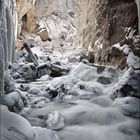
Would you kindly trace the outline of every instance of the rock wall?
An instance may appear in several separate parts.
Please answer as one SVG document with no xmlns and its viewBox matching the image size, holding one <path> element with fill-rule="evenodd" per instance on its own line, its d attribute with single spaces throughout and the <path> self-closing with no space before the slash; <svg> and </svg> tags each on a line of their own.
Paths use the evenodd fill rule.
<svg viewBox="0 0 140 140">
<path fill-rule="evenodd" d="M 26 30 L 25 29 L 29 32 L 30 32 L 34 31 L 36 24 L 34 17 L 33 8 L 33 1 L 35 0 L 14 0 L 15 7 L 15 11 L 17 15 L 17 38 L 21 38 L 22 32 L 22 30 Z"/>
<path fill-rule="evenodd" d="M 75 27 L 72 26 L 75 26 L 75 21 L 74 21 L 76 5 L 76 0 L 41 0 L 43 1 L 36 0 L 34 3 L 34 13 L 36 18 L 39 21 L 44 18 L 45 19 L 44 22 L 45 22 L 47 27 L 46 27 L 50 33 L 52 38 L 58 38 L 58 36 L 61 36 L 61 32 L 65 32 L 65 30 L 70 30 L 70 29 L 67 28 L 71 28 L 71 30 Z M 71 26 L 73 27 L 70 27 Z"/>
<path fill-rule="evenodd" d="M 16 10 L 18 17 L 18 28 L 17 35 L 19 39 L 22 39 L 21 35 L 25 36 L 26 32 L 31 32 L 36 31 L 34 30 L 38 27 L 37 23 L 38 24 L 40 25 L 40 21 L 44 18 L 45 18 L 49 17 L 53 15 L 60 18 L 60 19 L 70 20 L 67 22 L 72 22 L 72 24 L 74 24 L 72 20 L 70 18 L 68 19 L 68 15 L 72 17 L 73 18 L 75 10 L 75 6 L 76 4 L 75 0 L 39 0 L 16 0 Z"/>
<path fill-rule="evenodd" d="M 8 70 L 8 66 L 9 62 L 13 62 L 15 57 L 15 38 L 13 26 L 12 13 L 13 15 L 13 2 L 8 0 L 0 0 L 0 68 L 0 94 L 3 94 L 4 92 L 4 78 L 5 72 L 6 74 Z"/>
<path fill-rule="evenodd" d="M 137 7 L 138 11 L 138 15 L 139 25 L 138 24 L 139 30 L 139 35 L 140 33 L 140 1 L 138 0 L 136 0 Z"/>
<path fill-rule="evenodd" d="M 38 0 L 35 0 L 34 4 L 35 10 L 36 11 L 34 11 L 37 18 L 41 18 L 49 16 L 53 14 L 56 14 L 64 18 L 66 17 L 67 13 L 71 11 L 75 11 L 75 9 L 76 1 L 74 0 L 40 0 L 42 1 Z"/>
<path fill-rule="evenodd" d="M 34 16 L 33 9 L 30 9 L 22 18 L 22 25 L 23 23 L 22 29 L 28 31 L 29 32 L 33 32 L 36 28 L 36 21 Z"/>
<path fill-rule="evenodd" d="M 123 68 L 127 66 L 126 61 L 126 56 L 119 51 L 115 52 L 117 53 L 112 53 L 115 51 L 111 49 L 112 45 L 117 43 L 121 41 L 126 38 L 126 33 L 129 34 L 129 30 L 127 33 L 126 31 L 127 27 L 131 27 L 133 29 L 131 30 L 136 30 L 135 34 L 137 34 L 137 28 L 138 30 L 137 21 L 138 21 L 137 14 L 137 8 L 136 4 L 134 0 L 117 0 L 119 1 L 111 0 L 104 1 L 100 0 L 90 0 L 88 1 L 78 0 L 77 19 L 77 35 L 78 45 L 85 48 L 92 50 L 94 57 L 94 59 L 92 59 L 92 63 L 93 62 L 101 64 L 111 64 L 115 65 L 120 66 Z"/>
</svg>

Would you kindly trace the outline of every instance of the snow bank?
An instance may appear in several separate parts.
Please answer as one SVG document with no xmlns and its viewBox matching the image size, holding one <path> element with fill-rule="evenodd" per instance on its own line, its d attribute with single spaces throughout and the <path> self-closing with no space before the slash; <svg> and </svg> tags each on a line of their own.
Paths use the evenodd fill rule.
<svg viewBox="0 0 140 140">
<path fill-rule="evenodd" d="M 1 106 L 1 125 L 0 123 L 1 127 L 1 139 L 4 140 L 9 140 L 7 139 L 14 140 L 34 140 L 35 136 L 35 135 L 34 131 L 29 122 L 22 117 L 14 113 L 10 112 Z"/>
</svg>

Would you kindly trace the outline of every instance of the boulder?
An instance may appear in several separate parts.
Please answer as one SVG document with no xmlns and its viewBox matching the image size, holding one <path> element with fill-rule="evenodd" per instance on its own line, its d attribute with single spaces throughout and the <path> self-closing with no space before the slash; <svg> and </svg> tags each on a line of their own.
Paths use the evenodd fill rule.
<svg viewBox="0 0 140 140">
<path fill-rule="evenodd" d="M 47 41 L 49 39 L 48 35 L 48 31 L 45 29 L 43 29 L 39 31 L 36 35 L 40 36 L 41 40 L 43 41 Z"/>
<path fill-rule="evenodd" d="M 140 103 L 140 99 L 133 97 L 126 97 L 122 98 L 116 98 L 113 103 L 113 107 L 116 107 L 120 109 L 124 115 L 134 117 L 138 117 L 139 119 L 140 115 L 140 107 L 139 109 Z"/>
<path fill-rule="evenodd" d="M 61 114 L 60 115 L 58 111 L 54 111 L 53 113 L 48 114 L 48 119 L 46 121 L 47 128 L 54 130 L 58 130 L 64 128 L 65 124 L 64 123 L 64 119 L 62 115 Z"/>
<path fill-rule="evenodd" d="M 140 81 L 140 74 L 135 71 L 131 66 L 123 75 L 121 79 L 119 81 L 113 88 L 113 90 L 111 94 L 111 98 L 114 99 L 118 97 L 124 97 L 129 96 L 138 97 L 139 99 L 140 95 L 139 93 L 140 89 L 139 85 Z"/>
<path fill-rule="evenodd" d="M 97 80 L 99 82 L 102 84 L 110 84 L 111 82 L 111 78 L 110 77 L 100 76 L 99 76 Z"/>
</svg>

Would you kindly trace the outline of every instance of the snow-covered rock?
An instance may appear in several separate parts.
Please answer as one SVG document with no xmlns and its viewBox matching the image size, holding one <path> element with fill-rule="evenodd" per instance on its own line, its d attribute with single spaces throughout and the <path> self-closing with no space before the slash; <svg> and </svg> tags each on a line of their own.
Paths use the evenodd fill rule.
<svg viewBox="0 0 140 140">
<path fill-rule="evenodd" d="M 119 97 L 129 96 L 140 97 L 139 90 L 140 92 L 139 82 L 140 84 L 140 74 L 135 71 L 131 66 L 123 75 L 119 81 L 113 88 L 113 90 L 110 96 L 114 99 L 114 98 Z"/>
<path fill-rule="evenodd" d="M 123 52 L 121 53 L 123 53 L 127 56 L 126 59 L 127 57 L 126 62 L 129 67 L 135 67 L 133 68 L 138 69 L 140 67 L 139 63 L 140 59 L 137 55 L 136 57 L 134 53 L 132 50 L 129 46 L 125 44 L 122 46 L 121 47 L 120 43 L 116 43 L 118 44 L 114 44 L 112 47 L 116 48 L 121 51 Z M 132 40 L 132 37 L 135 35 L 131 34 L 133 35 L 129 37 L 131 38 Z M 134 43 L 136 40 L 135 38 Z"/>
<path fill-rule="evenodd" d="M 99 82 L 103 84 L 110 84 L 111 82 L 111 77 L 101 76 L 99 76 L 97 80 Z"/>
<path fill-rule="evenodd" d="M 19 115 L 16 114 L 9 111 L 4 108 L 5 107 L 0 106 L 1 108 L 1 124 L 0 122 L 1 128 L 1 136 L 0 134 L 1 140 L 10 140 L 8 139 L 13 140 L 34 140 L 35 136 L 34 130 L 33 129 L 28 121 Z"/>
<path fill-rule="evenodd" d="M 48 129 L 57 130 L 64 128 L 65 125 L 63 116 L 57 111 L 55 111 L 49 114 L 48 115 L 48 119 L 46 120 L 46 124 Z"/>
<path fill-rule="evenodd" d="M 20 92 L 22 91 L 14 90 L 16 91 L 6 94 L 4 94 L 1 98 L 1 103 L 8 106 L 8 108 L 12 111 L 13 111 L 17 112 L 22 110 L 25 105 L 27 105 L 27 98 L 25 94 L 26 93 Z"/>
<path fill-rule="evenodd" d="M 40 90 L 39 88 L 32 88 L 34 87 L 30 88 L 31 89 L 27 92 L 30 94 L 37 94 L 41 91 Z"/>
<path fill-rule="evenodd" d="M 32 108 L 39 108 L 44 106 L 48 103 L 50 103 L 50 100 L 48 98 L 44 97 L 37 97 L 39 96 L 35 97 L 37 98 L 31 99 L 31 103 L 30 103 Z"/>
<path fill-rule="evenodd" d="M 89 81 L 95 79 L 97 77 L 96 73 L 97 69 L 94 67 L 89 66 L 83 63 L 79 63 L 75 68 L 70 71 L 70 75 L 73 75 L 81 80 L 85 81 Z"/>
<path fill-rule="evenodd" d="M 5 72 L 4 79 L 5 84 L 3 85 L 5 85 L 4 88 L 5 94 L 7 94 L 14 91 L 16 89 L 15 82 L 9 73 L 10 72 Z"/>
<path fill-rule="evenodd" d="M 116 98 L 113 103 L 113 107 L 118 107 L 123 113 L 125 115 L 133 117 L 140 117 L 140 99 L 133 97 L 124 97 L 122 98 Z"/>
<path fill-rule="evenodd" d="M 78 82 L 77 84 L 73 86 L 71 90 L 68 91 L 68 94 L 73 95 L 84 98 L 85 96 L 85 98 L 89 98 L 89 99 L 93 97 L 99 96 L 103 94 L 102 90 L 100 89 L 101 88 L 95 85 L 92 84 L 94 83 L 86 82 Z"/>
</svg>

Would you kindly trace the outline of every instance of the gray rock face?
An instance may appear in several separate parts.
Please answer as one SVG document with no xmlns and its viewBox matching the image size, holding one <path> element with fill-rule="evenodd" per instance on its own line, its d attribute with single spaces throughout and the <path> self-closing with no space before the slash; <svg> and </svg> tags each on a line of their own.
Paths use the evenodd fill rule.
<svg viewBox="0 0 140 140">
<path fill-rule="evenodd" d="M 138 15 L 139 25 L 138 24 L 139 28 L 139 35 L 140 33 L 140 1 L 138 0 L 136 0 L 137 7 L 138 11 Z"/>
<path fill-rule="evenodd" d="M 47 17 L 48 16 L 52 14 L 56 15 L 54 14 L 56 14 L 60 16 L 65 18 L 68 12 L 71 11 L 75 11 L 75 9 L 76 1 L 74 0 L 45 0 L 39 1 L 41 0 L 35 0 L 34 4 L 35 8 L 35 15 L 39 18 Z"/>
<path fill-rule="evenodd" d="M 77 24 L 76 25 L 77 29 L 77 33 L 78 45 L 92 50 L 94 56 L 91 61 L 95 63 L 102 64 L 111 64 L 119 66 L 122 68 L 126 68 L 126 63 L 125 56 L 120 53 L 117 56 L 113 55 L 114 51 L 112 49 L 111 51 L 111 46 L 126 38 L 126 35 L 131 33 L 124 31 L 129 27 L 133 29 L 134 30 L 138 28 L 133 26 L 137 18 L 137 16 L 140 12 L 139 9 L 140 5 L 140 1 L 136 0 L 137 4 L 137 6 L 134 0 L 128 1 L 125 0 L 121 1 L 114 1 L 110 0 L 106 1 L 98 0 L 77 0 L 78 5 L 76 6 L 78 7 L 76 13 Z M 138 6 L 138 11 L 137 13 L 137 8 Z M 123 22 L 126 21 L 125 23 Z"/>
</svg>

